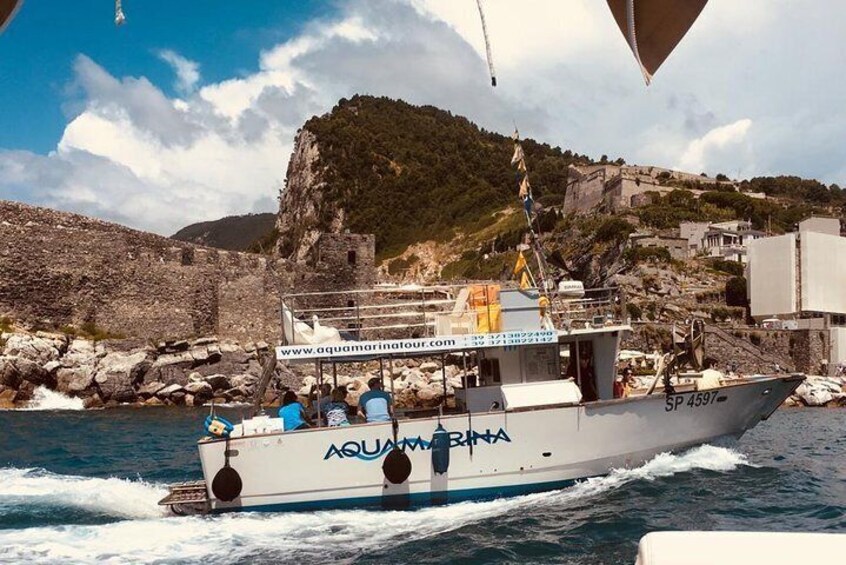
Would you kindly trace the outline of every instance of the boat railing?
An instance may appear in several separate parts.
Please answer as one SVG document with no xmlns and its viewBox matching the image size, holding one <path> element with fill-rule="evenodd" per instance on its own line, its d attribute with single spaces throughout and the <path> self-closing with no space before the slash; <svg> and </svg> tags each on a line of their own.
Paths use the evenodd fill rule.
<svg viewBox="0 0 846 565">
<path fill-rule="evenodd" d="M 601 318 L 609 321 L 619 318 L 619 301 L 616 288 L 586 289 L 581 297 L 555 292 L 547 293 L 548 305 L 544 307 L 536 301 L 520 306 L 503 307 L 496 298 L 499 291 L 518 290 L 517 284 L 501 283 L 466 283 L 462 284 L 412 285 L 387 285 L 366 289 L 338 291 L 289 293 L 282 296 L 282 313 L 283 335 L 288 345 L 297 341 L 294 325 L 304 323 L 314 330 L 318 324 L 328 326 L 353 339 L 382 339 L 394 337 L 428 337 L 453 333 L 485 333 L 495 327 L 492 321 L 497 317 L 517 312 L 538 311 L 539 328 L 541 315 L 548 313 L 555 327 L 583 327 L 596 326 Z M 476 289 L 475 308 L 466 307 L 467 291 L 471 287 Z M 445 317 L 455 322 L 450 326 L 443 324 Z M 538 294 L 537 289 L 525 289 L 530 293 Z"/>
</svg>

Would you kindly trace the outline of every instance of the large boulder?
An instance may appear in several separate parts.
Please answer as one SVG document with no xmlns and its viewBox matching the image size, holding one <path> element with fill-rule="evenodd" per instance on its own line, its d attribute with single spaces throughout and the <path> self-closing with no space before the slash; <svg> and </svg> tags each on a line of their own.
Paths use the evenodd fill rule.
<svg viewBox="0 0 846 565">
<path fill-rule="evenodd" d="M 211 385 L 204 381 L 193 381 L 195 382 L 190 382 L 184 386 L 184 390 L 194 397 L 193 398 L 200 402 L 200 406 L 205 400 L 210 400 L 213 396 L 213 389 Z"/>
<path fill-rule="evenodd" d="M 178 393 L 181 393 L 184 399 L 184 391 L 181 385 L 174 383 L 163 388 L 156 392 L 156 396 L 162 399 L 167 399 L 172 397 Z"/>
<path fill-rule="evenodd" d="M 98 354 L 95 349 L 94 343 L 89 340 L 77 338 L 71 341 L 64 356 L 62 356 L 61 361 L 63 366 L 68 367 L 86 366 L 93 367 L 96 361 Z"/>
<path fill-rule="evenodd" d="M 230 381 L 232 387 L 244 387 L 248 389 L 253 388 L 260 378 L 251 374 L 242 374 L 240 375 L 236 375 L 231 378 Z"/>
<path fill-rule="evenodd" d="M 162 354 L 153 362 L 149 370 L 149 379 L 169 383 L 176 383 L 182 385 L 187 384 L 188 380 L 188 376 L 192 371 L 195 361 L 189 351 L 182 352 Z"/>
<path fill-rule="evenodd" d="M 139 395 L 145 398 L 153 396 L 159 393 L 163 389 L 168 385 L 159 381 L 154 381 L 152 382 L 148 382 L 142 385 L 138 390 Z"/>
<path fill-rule="evenodd" d="M 817 385 L 811 381 L 805 381 L 795 390 L 795 395 L 799 397 L 805 405 L 814 407 L 819 406 L 824 406 L 833 400 L 834 396 L 826 387 Z"/>
<path fill-rule="evenodd" d="M 440 364 L 432 361 L 428 361 L 420 364 L 419 369 L 424 372 L 429 373 L 433 373 L 440 370 Z"/>
<path fill-rule="evenodd" d="M 135 387 L 144 380 L 145 375 L 151 365 L 148 352 L 143 350 L 133 353 L 115 352 L 109 353 L 98 362 L 94 378 L 104 401 L 130 402 L 134 401 L 137 395 Z"/>
<path fill-rule="evenodd" d="M 35 386 L 44 386 L 51 389 L 55 388 L 56 383 L 55 378 L 55 374 L 46 370 L 37 362 L 24 357 L 10 356 L 0 356 L 0 385 L 15 389 L 19 389 L 27 382 Z"/>
<path fill-rule="evenodd" d="M 212 374 L 204 377 L 205 382 L 207 382 L 215 391 L 220 390 L 225 390 L 231 388 L 231 385 L 229 379 L 226 375 L 222 374 Z"/>
<path fill-rule="evenodd" d="M 281 386 L 293 389 L 298 387 L 300 383 L 300 378 L 286 365 L 280 362 L 281 363 L 277 363 L 277 382 L 281 384 Z"/>
<path fill-rule="evenodd" d="M 16 390 L 0 386 L 0 409 L 13 409 L 15 406 L 15 399 L 17 394 Z"/>
<path fill-rule="evenodd" d="M 14 356 L 26 359 L 42 364 L 58 359 L 60 355 L 58 344 L 53 340 L 26 334 L 12 334 L 7 340 L 2 353 L 7 356 Z"/>
<path fill-rule="evenodd" d="M 88 366 L 74 368 L 59 368 L 57 372 L 57 390 L 64 394 L 74 396 L 79 396 L 88 391 L 94 386 L 94 374 L 92 368 Z"/>
<path fill-rule="evenodd" d="M 443 395 L 443 389 L 441 385 L 431 384 L 421 388 L 421 389 L 416 392 L 417 399 L 425 406 L 436 404 Z"/>
<path fill-rule="evenodd" d="M 0 385 L 12 389 L 17 390 L 22 379 L 17 367 L 14 362 L 16 358 L 8 356 L 0 356 Z"/>
</svg>

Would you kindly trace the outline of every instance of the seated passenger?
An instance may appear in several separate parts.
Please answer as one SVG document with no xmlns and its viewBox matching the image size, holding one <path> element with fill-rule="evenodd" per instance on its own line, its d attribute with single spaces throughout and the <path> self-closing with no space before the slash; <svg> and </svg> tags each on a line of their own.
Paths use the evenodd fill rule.
<svg viewBox="0 0 846 565">
<path fill-rule="evenodd" d="M 332 388 L 330 383 L 322 383 L 319 388 L 319 395 L 317 394 L 318 388 L 316 384 L 312 385 L 308 398 L 311 409 L 310 413 L 312 417 L 315 417 L 319 410 L 322 417 L 325 417 L 327 406 L 332 402 L 331 395 Z"/>
<path fill-rule="evenodd" d="M 628 367 L 623 370 L 621 379 L 614 382 L 614 398 L 625 398 L 630 395 L 633 381 L 632 370 Z"/>
<path fill-rule="evenodd" d="M 362 394 L 359 400 L 359 407 L 362 414 L 368 423 L 375 422 L 382 422 L 391 421 L 392 409 L 392 402 L 390 394 L 383 391 L 382 379 L 375 377 L 368 380 L 369 391 Z"/>
<path fill-rule="evenodd" d="M 284 431 L 289 431 L 309 428 L 308 419 L 303 406 L 297 399 L 296 393 L 292 390 L 288 390 L 283 397 L 282 407 L 278 411 L 279 417 L 283 419 L 283 423 Z"/>
<path fill-rule="evenodd" d="M 326 417 L 329 427 L 346 426 L 350 425 L 348 418 L 349 406 L 345 399 L 347 395 L 346 387 L 340 385 L 332 392 L 331 401 L 326 408 Z"/>
</svg>

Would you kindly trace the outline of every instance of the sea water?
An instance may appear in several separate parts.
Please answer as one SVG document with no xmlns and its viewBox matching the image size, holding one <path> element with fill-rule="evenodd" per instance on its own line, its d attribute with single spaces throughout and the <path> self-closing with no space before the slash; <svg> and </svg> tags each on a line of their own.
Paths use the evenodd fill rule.
<svg viewBox="0 0 846 565">
<path fill-rule="evenodd" d="M 205 412 L 198 409 L 151 408 L 99 411 L 49 410 L 0 412 L 0 562 L 215 563 L 450 563 L 455 562 L 634 563 L 639 538 L 652 530 L 724 529 L 846 532 L 846 410 L 782 409 L 734 444 L 698 447 L 677 455 L 662 454 L 640 467 L 581 482 L 572 487 L 545 493 L 405 511 L 348 510 L 292 513 L 247 513 L 202 517 L 169 517 L 157 505 L 167 483 L 201 478 L 195 444 Z"/>
</svg>

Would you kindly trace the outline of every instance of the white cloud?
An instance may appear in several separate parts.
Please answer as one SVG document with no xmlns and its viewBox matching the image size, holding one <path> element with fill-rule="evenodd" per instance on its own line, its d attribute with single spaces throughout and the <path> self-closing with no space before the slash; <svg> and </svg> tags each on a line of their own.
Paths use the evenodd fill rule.
<svg viewBox="0 0 846 565">
<path fill-rule="evenodd" d="M 398 97 L 417 104 L 432 104 L 466 116 L 485 128 L 509 134 L 515 123 L 523 134 L 582 153 L 701 172 L 751 175 L 792 173 L 845 185 L 846 115 L 841 110 L 846 84 L 838 74 L 824 71 L 842 66 L 841 22 L 846 20 L 846 5 L 768 0 L 710 2 L 683 42 L 658 72 L 651 88 L 644 87 L 638 68 L 605 3 L 591 0 L 484 0 L 499 84 L 495 90 L 489 86 L 480 24 L 475 2 L 448 0 L 350 0 L 339 5 L 338 15 L 306 23 L 299 34 L 258 54 L 258 71 L 202 86 L 199 65 L 174 53 L 158 54 L 176 70 L 178 98 L 172 98 L 144 77 L 115 77 L 85 55 L 74 61 L 75 84 L 83 95 L 80 108 L 49 155 L 0 150 L 0 195 L 22 194 L 32 202 L 91 214 L 167 234 L 190 222 L 270 208 L 285 173 L 296 129 L 310 116 L 328 111 L 340 98 L 359 93 Z"/>
<path fill-rule="evenodd" d="M 199 63 L 185 58 L 172 50 L 164 49 L 158 52 L 158 56 L 172 67 L 176 75 L 177 79 L 174 85 L 177 91 L 184 95 L 187 95 L 193 92 L 200 80 Z"/>
<path fill-rule="evenodd" d="M 704 171 L 715 166 L 716 157 L 727 152 L 737 155 L 743 144 L 752 125 L 752 120 L 745 118 L 732 123 L 714 128 L 701 137 L 690 141 L 674 168 L 680 170 L 693 172 Z M 723 158 L 722 163 L 726 163 Z"/>
</svg>

